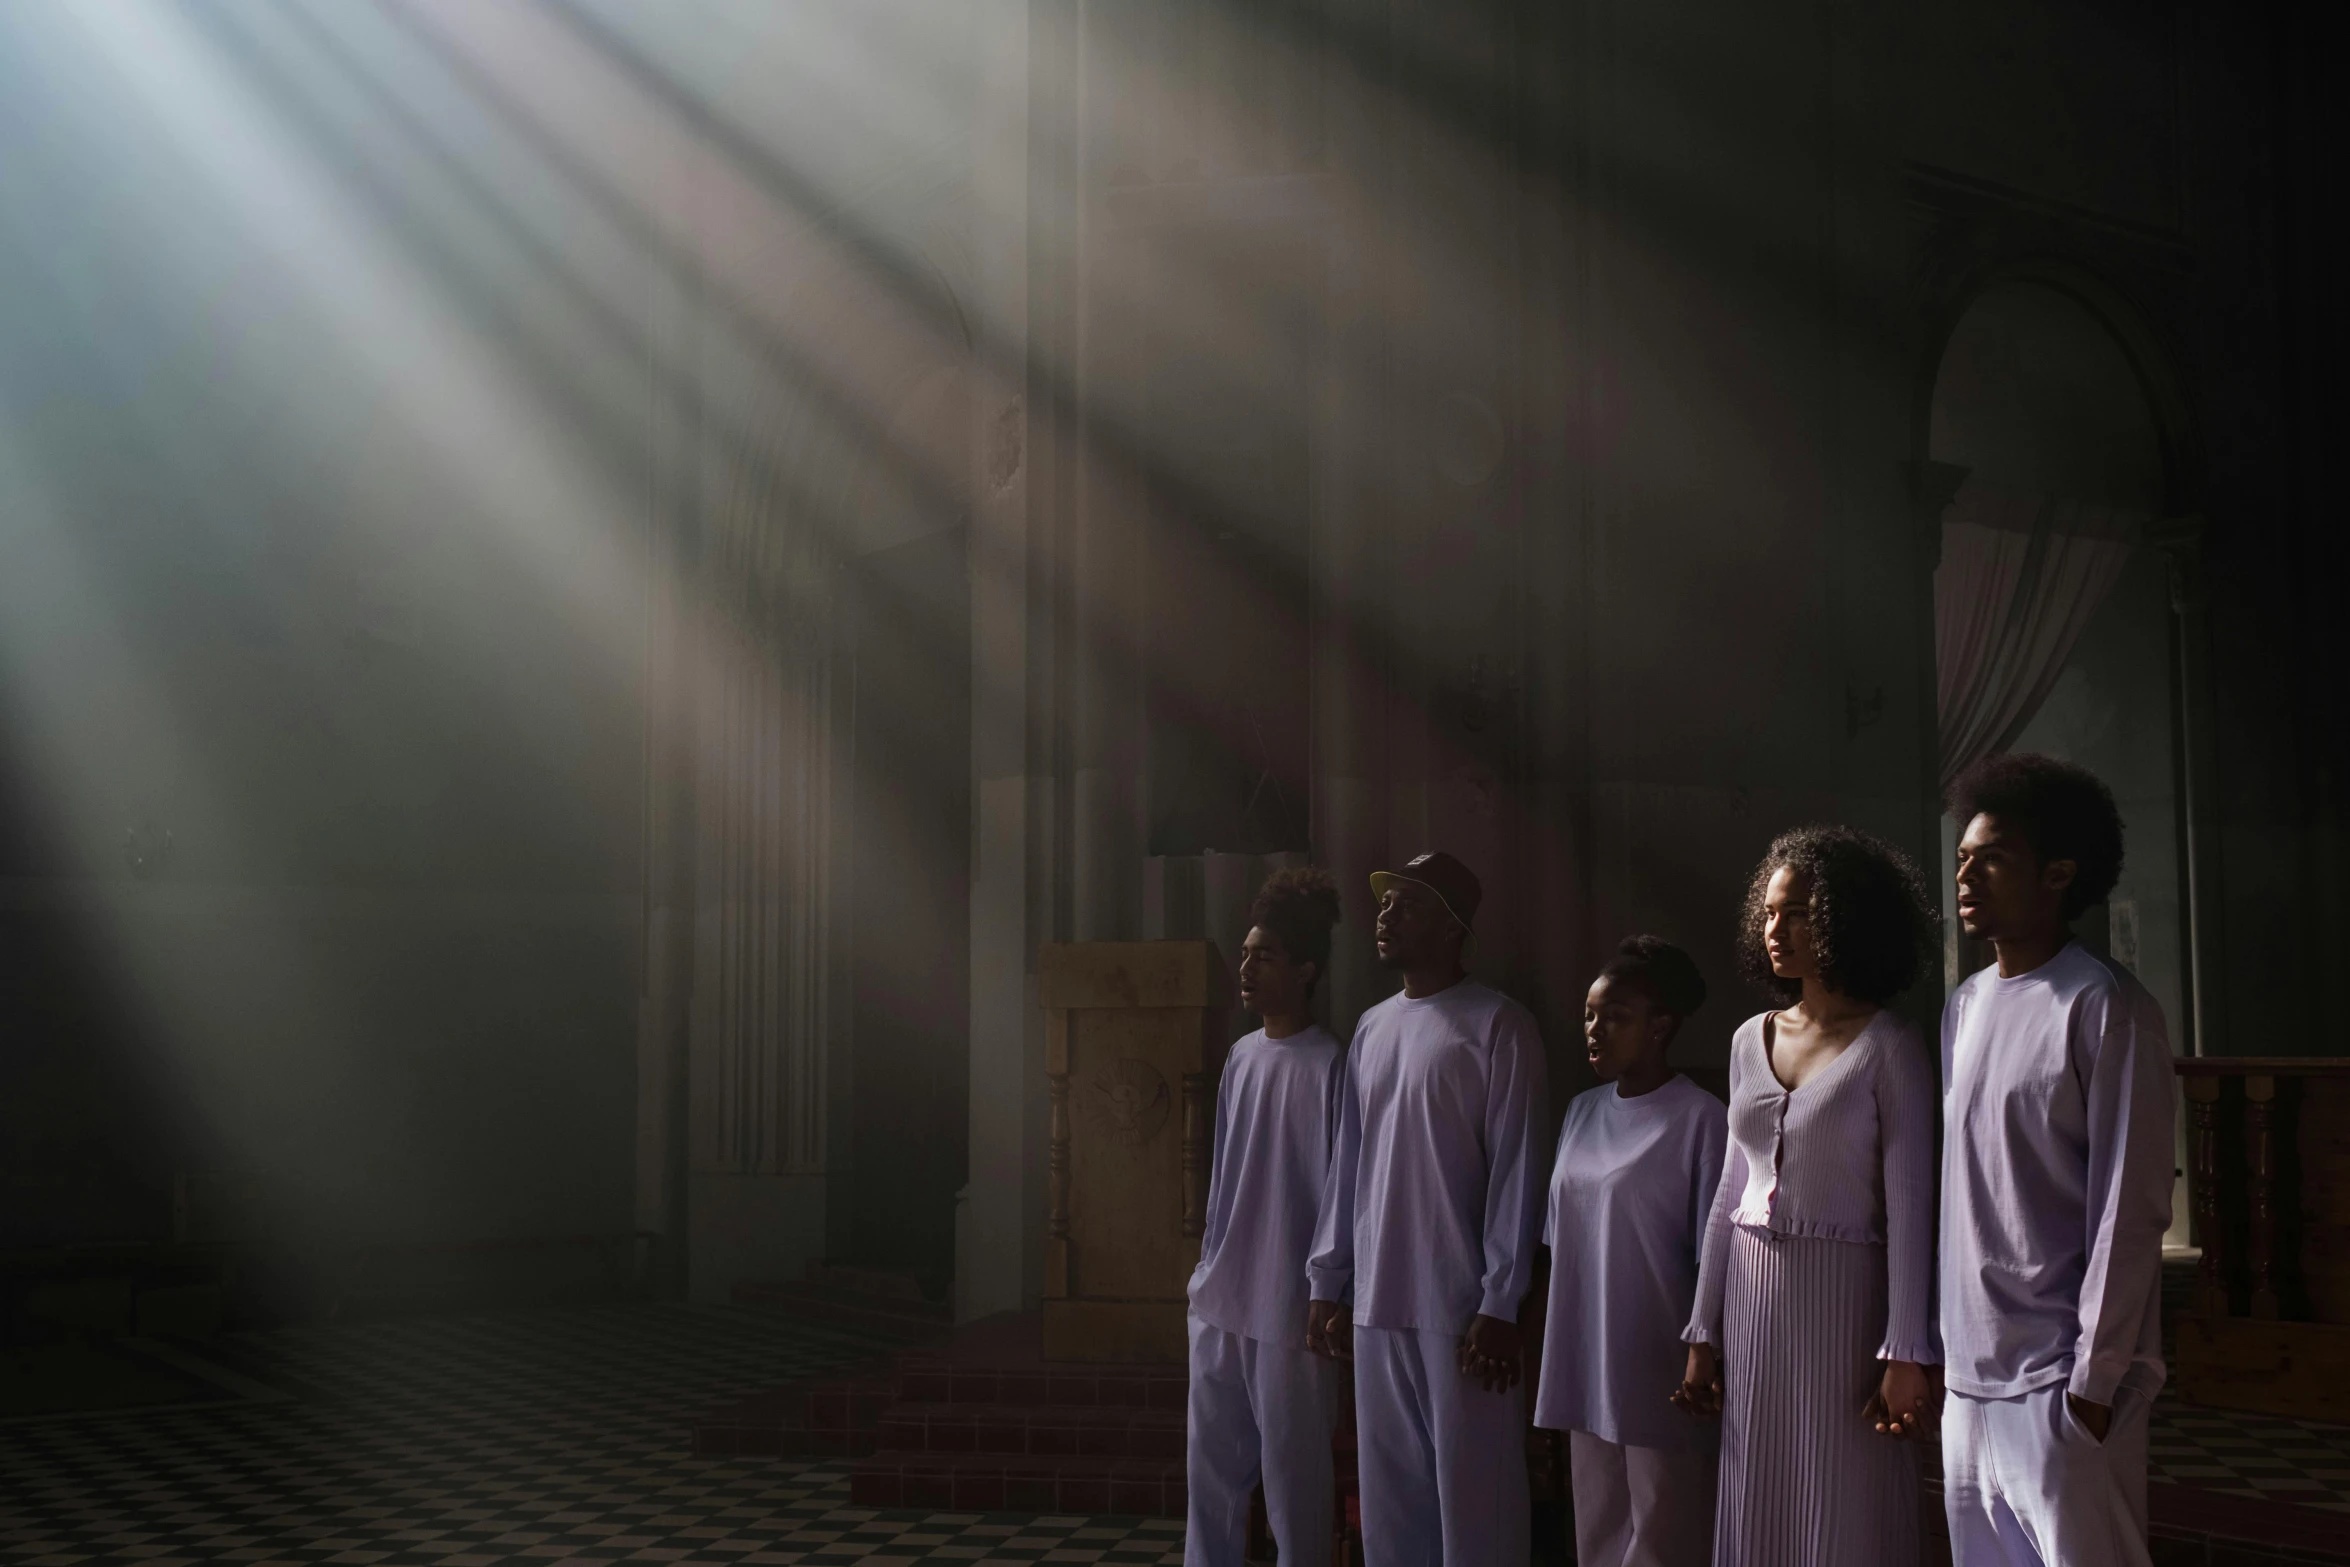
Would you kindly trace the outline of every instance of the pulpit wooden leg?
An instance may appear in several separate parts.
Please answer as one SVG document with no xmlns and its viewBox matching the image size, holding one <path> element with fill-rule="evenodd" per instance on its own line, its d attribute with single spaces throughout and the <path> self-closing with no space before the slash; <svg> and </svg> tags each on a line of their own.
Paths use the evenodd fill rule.
<svg viewBox="0 0 2350 1567">
<path fill-rule="evenodd" d="M 1204 1073 L 1184 1073 L 1181 1079 L 1182 1124 L 1181 1171 L 1183 1204 L 1181 1230 L 1186 1237 L 1202 1236 L 1212 1156 L 1212 1133 L 1208 1123 L 1206 1078 Z"/>
<path fill-rule="evenodd" d="M 2183 1085 L 2190 1118 L 2191 1202 L 2201 1252 L 2193 1307 L 2198 1315 L 2221 1318 L 2229 1315 L 2224 1224 L 2222 1217 L 2217 1117 L 2220 1081 L 2217 1077 L 2188 1077 Z"/>
<path fill-rule="evenodd" d="M 1065 1071 L 1048 1075 L 1049 1124 L 1048 1129 L 1048 1221 L 1044 1293 L 1047 1298 L 1064 1299 L 1073 1294 L 1071 1272 L 1069 1164 L 1070 1154 L 1069 1081 Z"/>
</svg>

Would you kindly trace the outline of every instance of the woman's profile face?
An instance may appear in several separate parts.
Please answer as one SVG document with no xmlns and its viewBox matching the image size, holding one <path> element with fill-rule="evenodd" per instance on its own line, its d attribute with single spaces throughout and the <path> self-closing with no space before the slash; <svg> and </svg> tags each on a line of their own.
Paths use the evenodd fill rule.
<svg viewBox="0 0 2350 1567">
<path fill-rule="evenodd" d="M 1810 880 L 1788 865 L 1775 869 L 1766 888 L 1762 936 L 1773 973 L 1779 978 L 1800 981 L 1819 977 L 1809 916 Z"/>
</svg>

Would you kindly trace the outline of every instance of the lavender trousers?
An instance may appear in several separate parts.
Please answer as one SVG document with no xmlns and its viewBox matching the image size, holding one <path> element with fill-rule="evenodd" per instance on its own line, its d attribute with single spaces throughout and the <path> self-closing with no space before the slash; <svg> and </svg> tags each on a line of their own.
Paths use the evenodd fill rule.
<svg viewBox="0 0 2350 1567">
<path fill-rule="evenodd" d="M 1952 1392 L 1946 1398 L 1942 1424 L 1946 1508 L 1955 1567 L 2147 1567 L 2148 1395 L 2126 1386 L 2117 1394 L 2107 1435 L 2100 1444 L 2067 1408 L 2063 1381 L 2013 1397 L 1983 1400 Z"/>
<path fill-rule="evenodd" d="M 1369 1567 L 1513 1567 L 1530 1559 L 1531 1512 L 1525 1451 L 1527 1416 L 1523 1384 L 1505 1393 L 1492 1393 L 1462 1373 L 1457 1362 L 1459 1335 L 1357 1326 L 1353 1332 L 1359 1476 L 1364 1550 Z"/>
<path fill-rule="evenodd" d="M 1617 1444 L 1578 1429 L 1568 1433 L 1577 1567 L 1708 1567 L 1712 1553 L 1718 1455 L 1710 1447 L 1668 1450 Z"/>
<path fill-rule="evenodd" d="M 1190 1360 L 1187 1430 L 1188 1511 L 1184 1555 L 1186 1567 L 1243 1567 L 1251 1492 L 1262 1481 L 1270 1526 L 1284 1567 L 1327 1567 L 1335 1535 L 1333 1433 L 1342 1368 L 1304 1349 L 1259 1340 L 1211 1326 L 1194 1315 L 1189 1318 Z"/>
</svg>

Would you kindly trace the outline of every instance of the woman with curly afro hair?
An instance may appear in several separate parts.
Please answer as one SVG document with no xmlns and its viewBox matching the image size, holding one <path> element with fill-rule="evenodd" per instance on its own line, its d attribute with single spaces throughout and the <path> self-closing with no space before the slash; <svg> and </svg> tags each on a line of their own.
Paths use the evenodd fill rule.
<svg viewBox="0 0 2350 1567">
<path fill-rule="evenodd" d="M 1725 1165 L 1705 1233 L 1685 1377 L 1673 1400 L 1692 1413 L 1724 1417 L 1713 1561 L 1721 1567 L 1913 1567 L 1919 1558 L 1917 1459 L 1905 1444 L 1930 1418 L 1934 1268 L 1934 1069 L 1920 1032 L 1883 1008 L 1925 970 L 1936 927 L 1923 876 L 1909 859 L 1884 841 L 1850 828 L 1815 825 L 1781 835 L 1755 870 L 1746 901 L 1738 955 L 1742 973 L 1781 1004 L 1745 1022 L 1733 1040 Z"/>
</svg>

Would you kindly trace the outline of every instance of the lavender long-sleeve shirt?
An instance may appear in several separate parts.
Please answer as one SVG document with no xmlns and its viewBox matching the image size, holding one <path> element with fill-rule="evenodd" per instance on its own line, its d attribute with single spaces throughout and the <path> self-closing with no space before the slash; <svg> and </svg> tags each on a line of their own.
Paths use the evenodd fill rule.
<svg viewBox="0 0 2350 1567">
<path fill-rule="evenodd" d="M 1528 1286 L 1544 1206 L 1546 1067 L 1537 1027 L 1523 1007 L 1475 981 L 1467 980 L 1417 1000 L 1398 994 L 1366 1011 L 1356 1027 L 1340 1102 L 1339 1147 L 1309 1269 L 1312 1299 L 1351 1302 L 1354 1322 L 1378 1328 L 1461 1333 L 1478 1314 L 1514 1321 Z"/>
<path fill-rule="evenodd" d="M 1234 1044 L 1228 1056 L 1219 1091 L 1215 1149 L 1200 1259 L 1188 1288 L 1191 1310 L 1212 1327 L 1264 1341 L 1302 1348 L 1306 1321 L 1306 1266 L 1331 1170 L 1343 1076 L 1341 1047 L 1332 1033 L 1318 1025 L 1277 1041 L 1258 1030 Z"/>
<path fill-rule="evenodd" d="M 1749 1019 L 1733 1037 L 1727 1149 L 1702 1252 L 1696 1302 L 1684 1340 L 1719 1345 L 1732 1224 L 1779 1235 L 1885 1245 L 1888 1313 L 1877 1357 L 1931 1364 L 1939 1360 L 1932 1322 L 1935 1272 L 1933 1077 L 1929 1049 L 1916 1029 L 1890 1012 L 1880 1012 L 1840 1054 L 1792 1092 L 1773 1073 L 1763 1035 L 1768 1013 Z"/>
<path fill-rule="evenodd" d="M 2006 1398 L 2062 1380 L 2074 1395 L 2106 1405 L 2124 1383 L 2151 1393 L 2163 1380 L 2159 1311 L 2161 1241 L 2170 1221 L 2174 1172 L 2172 1060 L 2161 1008 L 2135 979 L 2075 942 L 2041 967 L 2009 979 L 1988 968 L 1963 982 L 1945 1008 L 1942 1032 L 1945 1132 L 1941 1210 L 1941 1325 L 1948 1387 L 1976 1398 Z"/>
</svg>

